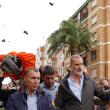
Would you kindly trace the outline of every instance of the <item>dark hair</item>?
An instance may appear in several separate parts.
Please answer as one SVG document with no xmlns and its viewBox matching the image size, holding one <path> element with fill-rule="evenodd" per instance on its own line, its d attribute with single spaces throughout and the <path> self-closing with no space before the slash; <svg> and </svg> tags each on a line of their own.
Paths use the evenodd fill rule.
<svg viewBox="0 0 110 110">
<path fill-rule="evenodd" d="M 35 72 L 39 72 L 39 70 L 35 68 L 30 68 L 26 70 L 25 75 L 26 76 L 30 70 L 33 70 Z"/>
<path fill-rule="evenodd" d="M 43 82 L 42 77 L 42 69 L 40 68 L 38 68 L 40 73 L 41 78 L 40 79 L 40 83 L 42 83 Z"/>
<path fill-rule="evenodd" d="M 54 70 L 53 66 L 47 65 L 43 68 L 42 75 L 45 76 L 45 74 L 50 74 L 51 75 L 55 74 L 55 70 Z"/>
</svg>

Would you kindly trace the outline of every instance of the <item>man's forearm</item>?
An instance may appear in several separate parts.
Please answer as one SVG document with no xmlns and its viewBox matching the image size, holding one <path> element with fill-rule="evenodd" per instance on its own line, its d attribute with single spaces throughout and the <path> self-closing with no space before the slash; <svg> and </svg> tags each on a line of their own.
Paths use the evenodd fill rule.
<svg viewBox="0 0 110 110">
<path fill-rule="evenodd" d="M 99 105 L 103 106 L 109 104 L 109 100 L 103 100 L 97 97 L 92 98 L 94 99 L 94 103 L 95 105 Z"/>
</svg>

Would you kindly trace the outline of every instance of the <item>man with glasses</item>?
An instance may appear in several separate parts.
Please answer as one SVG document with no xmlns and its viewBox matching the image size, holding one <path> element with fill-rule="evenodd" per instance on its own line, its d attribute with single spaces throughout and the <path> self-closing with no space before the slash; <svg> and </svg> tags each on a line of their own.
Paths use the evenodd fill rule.
<svg viewBox="0 0 110 110">
<path fill-rule="evenodd" d="M 84 72 L 83 71 L 83 60 L 81 56 L 77 55 L 72 55 L 70 59 L 70 66 L 69 66 L 72 71 L 72 72 L 68 74 L 61 80 L 60 85 L 58 90 L 58 94 L 55 100 L 55 105 L 57 109 L 58 110 L 94 110 L 94 105 L 93 96 L 96 96 L 104 100 L 109 99 L 109 95 L 110 91 L 106 91 L 102 89 L 102 88 L 98 86 L 95 80 L 91 78 Z"/>
</svg>

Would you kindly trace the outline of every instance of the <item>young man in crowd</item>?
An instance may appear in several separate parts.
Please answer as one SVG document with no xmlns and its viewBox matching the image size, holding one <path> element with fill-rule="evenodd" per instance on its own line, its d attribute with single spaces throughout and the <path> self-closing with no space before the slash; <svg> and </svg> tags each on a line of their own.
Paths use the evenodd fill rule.
<svg viewBox="0 0 110 110">
<path fill-rule="evenodd" d="M 25 76 L 24 79 L 26 84 L 22 90 L 14 93 L 11 95 L 10 96 L 7 103 L 6 108 L 6 110 L 56 110 L 56 109 L 52 104 L 52 98 L 48 93 L 44 92 L 42 88 L 39 86 L 40 80 L 40 75 L 39 71 L 35 68 L 31 68 L 29 69 L 25 72 Z"/>
<path fill-rule="evenodd" d="M 49 65 L 47 65 L 43 68 L 42 75 L 43 83 L 40 84 L 40 85 L 43 89 L 43 90 L 47 92 L 52 96 L 53 100 L 55 100 L 57 93 L 59 85 L 59 84 L 54 82 L 55 72 L 55 71 L 53 67 Z"/>
<path fill-rule="evenodd" d="M 106 100 L 110 97 L 109 96 L 110 91 L 106 91 L 102 89 L 102 88 L 98 86 L 95 80 L 91 78 L 84 72 L 83 71 L 83 59 L 78 55 L 72 55 L 70 59 L 70 69 L 73 71 L 69 74 L 68 74 L 61 80 L 60 85 L 58 90 L 58 94 L 55 100 L 55 105 L 57 109 L 58 110 L 94 110 L 94 104 L 93 97 L 96 96 L 104 100 Z"/>
</svg>

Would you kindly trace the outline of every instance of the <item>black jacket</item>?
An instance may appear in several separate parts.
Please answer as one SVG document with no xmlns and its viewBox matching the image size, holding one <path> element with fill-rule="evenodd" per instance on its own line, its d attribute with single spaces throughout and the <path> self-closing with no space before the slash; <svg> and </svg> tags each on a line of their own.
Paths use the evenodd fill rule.
<svg viewBox="0 0 110 110">
<path fill-rule="evenodd" d="M 17 91 L 13 89 L 9 90 L 5 90 L 1 89 L 2 87 L 2 82 L 4 79 L 4 77 L 0 77 L 0 101 L 3 101 L 4 102 L 4 106 L 6 106 L 7 101 L 9 97 L 12 93 L 16 92 Z"/>
<path fill-rule="evenodd" d="M 96 96 L 104 100 L 107 99 L 109 99 L 109 95 L 110 91 L 105 91 L 100 87 L 97 85 L 95 80 L 91 78 L 85 73 L 83 73 L 84 77 L 84 80 L 82 89 L 82 93 L 81 102 L 79 100 L 73 93 L 69 88 L 69 84 L 67 80 L 69 78 L 70 74 L 67 74 L 64 79 L 62 79 L 61 83 L 58 90 L 58 95 L 55 100 L 55 105 L 57 109 L 58 110 L 94 110 L 94 105 L 93 96 Z M 73 89 L 75 89 L 74 87 Z"/>
</svg>

